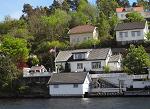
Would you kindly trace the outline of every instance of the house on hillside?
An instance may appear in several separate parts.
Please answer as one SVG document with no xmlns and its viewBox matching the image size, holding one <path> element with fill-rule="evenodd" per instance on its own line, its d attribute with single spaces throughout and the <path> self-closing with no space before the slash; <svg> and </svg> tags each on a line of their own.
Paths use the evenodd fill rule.
<svg viewBox="0 0 150 109">
<path fill-rule="evenodd" d="M 75 72 L 90 71 L 104 71 L 104 66 L 107 66 L 109 62 L 112 55 L 111 49 L 109 48 L 102 48 L 98 49 L 82 49 L 74 50 L 64 51 L 60 51 L 55 60 L 56 72 L 59 72 L 61 67 L 65 72 L 66 68 L 69 68 L 71 72 Z"/>
<path fill-rule="evenodd" d="M 45 67 L 42 65 L 40 66 L 36 65 L 38 66 L 33 66 L 30 68 L 23 68 L 23 77 L 26 82 L 29 83 L 35 82 L 36 83 L 47 83 L 51 75 L 51 73 L 47 71 Z"/>
<path fill-rule="evenodd" d="M 69 30 L 68 35 L 69 33 L 70 41 L 70 45 L 74 46 L 74 45 L 82 42 L 86 40 L 93 39 L 98 39 L 98 32 L 97 27 L 90 25 L 80 25 L 82 26 L 77 26 Z"/>
<path fill-rule="evenodd" d="M 115 29 L 116 33 L 116 40 L 119 45 L 124 45 L 132 43 L 141 43 L 145 41 L 143 40 L 147 40 L 146 35 L 149 31 L 147 22 L 143 21 L 145 22 L 135 22 L 123 23 L 119 23 L 116 27 Z"/>
<path fill-rule="evenodd" d="M 128 13 L 137 12 L 141 14 L 145 19 L 149 19 L 150 17 L 150 12 L 145 11 L 143 7 L 138 6 L 136 7 L 130 7 L 126 8 L 120 7 L 122 8 L 116 8 L 117 17 L 121 20 L 123 20 L 127 19 L 126 16 Z"/>
<path fill-rule="evenodd" d="M 79 72 L 81 73 L 54 73 L 50 79 L 48 83 L 49 85 L 49 94 L 52 96 L 84 96 L 86 92 L 87 93 L 88 93 L 90 89 L 91 78 L 90 78 L 89 74 L 84 72 Z"/>
</svg>

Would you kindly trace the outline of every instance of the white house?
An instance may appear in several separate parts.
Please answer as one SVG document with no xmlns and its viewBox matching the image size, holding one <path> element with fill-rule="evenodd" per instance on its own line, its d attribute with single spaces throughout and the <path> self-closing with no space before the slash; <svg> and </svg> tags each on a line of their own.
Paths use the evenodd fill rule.
<svg viewBox="0 0 150 109">
<path fill-rule="evenodd" d="M 126 8 L 120 7 L 122 8 L 116 8 L 116 12 L 117 16 L 120 20 L 124 20 L 128 18 L 125 16 L 129 13 L 136 12 L 140 13 L 143 17 L 147 19 L 150 18 L 150 12 L 145 11 L 143 7 L 138 6 L 136 7 L 130 7 Z"/>
<path fill-rule="evenodd" d="M 120 71 L 122 66 L 121 65 L 122 58 L 121 54 L 117 55 L 112 55 L 110 58 L 109 63 L 108 61 L 108 66 L 109 66 L 111 70 L 116 71 Z"/>
<path fill-rule="evenodd" d="M 51 75 L 51 73 L 47 71 L 45 67 L 42 65 L 40 66 L 36 65 L 38 66 L 33 66 L 30 68 L 23 68 L 23 78 L 25 81 L 31 83 L 29 82 L 34 82 L 41 83 L 39 82 L 46 83 L 47 83 Z"/>
<path fill-rule="evenodd" d="M 52 96 L 84 96 L 86 92 L 88 93 L 90 89 L 91 78 L 90 78 L 89 74 L 84 72 L 79 72 L 81 73 L 54 73 L 51 77 L 48 83 L 49 85 L 49 94 Z"/>
<path fill-rule="evenodd" d="M 98 32 L 97 27 L 90 25 L 80 25 L 82 26 L 77 26 L 69 30 L 68 35 L 69 33 L 70 40 L 70 44 L 73 45 L 80 43 L 81 43 L 86 40 L 91 39 L 98 39 Z"/>
<path fill-rule="evenodd" d="M 123 45 L 131 43 L 141 43 L 145 41 L 143 40 L 147 40 L 146 35 L 149 31 L 147 22 L 143 21 L 145 22 L 135 22 L 123 23 L 119 23 L 116 27 L 115 29 L 116 33 L 116 39 L 117 43 Z"/>
<path fill-rule="evenodd" d="M 104 70 L 104 66 L 110 65 L 107 63 L 109 63 L 111 56 L 112 58 L 112 53 L 110 48 L 101 48 L 99 49 L 82 49 L 66 51 L 60 51 L 55 60 L 55 64 L 57 72 L 60 72 L 58 71 L 61 67 L 61 69 L 65 69 L 66 67 L 70 68 L 71 72 L 75 72 L 90 71 L 102 71 Z M 114 66 L 112 67 L 117 67 L 117 68 L 114 69 L 118 69 L 118 67 L 119 66 Z M 116 61 L 116 65 L 117 65 L 118 62 L 120 62 L 119 60 L 117 63 Z M 113 63 L 115 64 L 115 62 Z"/>
</svg>

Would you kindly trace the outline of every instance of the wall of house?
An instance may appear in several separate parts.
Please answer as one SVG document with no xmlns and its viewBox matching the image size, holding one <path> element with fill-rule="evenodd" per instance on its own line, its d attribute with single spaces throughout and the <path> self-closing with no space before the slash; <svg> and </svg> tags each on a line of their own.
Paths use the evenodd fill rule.
<svg viewBox="0 0 150 109">
<path fill-rule="evenodd" d="M 106 61 L 104 60 L 96 60 L 94 61 L 78 61 L 68 62 L 70 63 L 71 71 L 72 72 L 77 72 L 75 71 L 79 72 L 84 70 L 84 67 L 86 71 L 91 71 L 89 70 L 96 71 L 103 71 L 103 67 L 106 65 Z M 101 62 L 101 68 L 97 69 L 92 69 L 92 62 Z M 81 69 L 77 69 L 77 63 L 83 63 L 83 68 Z"/>
<path fill-rule="evenodd" d="M 72 45 L 76 45 L 74 44 L 80 43 L 86 40 L 95 38 L 96 37 L 96 33 L 95 32 L 91 33 L 93 32 L 89 33 L 85 33 L 79 34 L 74 34 L 70 35 L 70 44 Z M 93 36 L 94 34 L 94 38 Z"/>
<path fill-rule="evenodd" d="M 150 81 L 133 81 L 133 88 L 145 88 L 146 86 L 150 86 Z"/>
<path fill-rule="evenodd" d="M 108 65 L 111 71 L 116 71 L 121 70 L 121 63 L 119 62 L 109 62 Z"/>
<path fill-rule="evenodd" d="M 117 16 L 120 20 L 124 20 L 128 18 L 126 18 L 126 14 L 130 13 L 131 12 L 119 12 L 118 14 L 117 12 Z"/>
<path fill-rule="evenodd" d="M 128 30 L 120 31 L 116 31 L 116 39 L 118 42 L 127 41 L 133 41 L 144 40 L 145 39 L 145 35 L 148 31 L 144 29 L 136 29 L 134 30 Z M 141 32 L 141 36 L 137 36 L 133 37 L 131 33 L 133 31 L 140 31 Z M 128 37 L 122 36 L 124 37 L 120 37 L 119 34 L 121 32 L 128 32 Z"/>
<path fill-rule="evenodd" d="M 73 84 L 62 84 L 61 86 L 60 84 L 58 88 L 54 88 L 54 85 L 49 85 L 49 94 L 52 96 L 63 96 L 78 95 L 83 95 L 84 93 L 83 94 L 82 84 L 78 84 L 78 87 L 76 88 L 73 87 Z"/>
<path fill-rule="evenodd" d="M 83 86 L 82 84 L 83 90 L 84 95 L 86 93 L 84 92 L 89 92 L 90 90 L 90 85 L 89 87 L 91 80 L 90 82 L 90 78 L 88 76 L 90 75 L 88 75 L 85 80 Z"/>
</svg>

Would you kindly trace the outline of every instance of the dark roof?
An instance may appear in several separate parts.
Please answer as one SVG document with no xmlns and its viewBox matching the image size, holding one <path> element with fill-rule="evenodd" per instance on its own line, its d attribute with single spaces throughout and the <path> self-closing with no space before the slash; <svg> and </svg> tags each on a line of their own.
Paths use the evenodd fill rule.
<svg viewBox="0 0 150 109">
<path fill-rule="evenodd" d="M 76 50 L 64 51 L 60 51 L 55 60 L 55 62 L 63 62 L 67 61 L 71 58 L 73 53 L 90 52 L 89 53 L 88 58 L 85 60 L 103 60 L 107 58 L 108 53 L 110 49 L 111 48 L 102 48 L 98 49 L 80 49 Z"/>
<path fill-rule="evenodd" d="M 107 58 L 107 56 L 109 52 L 110 48 L 102 48 L 100 49 L 93 49 L 90 53 L 88 57 L 88 60 L 103 59 L 102 60 Z"/>
<path fill-rule="evenodd" d="M 120 23 L 116 26 L 115 30 L 118 31 L 127 30 L 140 29 L 144 29 L 145 27 L 145 22 L 131 22 L 127 23 Z"/>
<path fill-rule="evenodd" d="M 89 25 L 80 25 L 82 26 L 77 26 L 71 29 L 70 29 L 68 33 L 71 34 L 85 33 L 93 32 L 95 28 L 95 26 Z"/>
<path fill-rule="evenodd" d="M 76 72 L 74 73 L 54 73 L 51 77 L 48 83 L 49 84 L 53 85 L 56 84 L 83 84 L 87 75 L 87 73 L 83 72 Z"/>
<path fill-rule="evenodd" d="M 121 60 L 121 55 L 112 55 L 109 60 L 109 62 L 118 62 L 119 60 L 120 58 Z"/>
<path fill-rule="evenodd" d="M 126 52 L 126 48 L 113 48 L 111 49 L 113 54 L 116 53 L 117 53 L 120 54 L 118 53 L 124 54 Z"/>
</svg>

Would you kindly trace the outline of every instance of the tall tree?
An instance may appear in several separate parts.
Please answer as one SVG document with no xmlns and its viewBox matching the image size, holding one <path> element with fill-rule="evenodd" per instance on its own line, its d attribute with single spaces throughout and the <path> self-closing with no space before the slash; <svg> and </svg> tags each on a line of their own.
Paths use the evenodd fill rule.
<svg viewBox="0 0 150 109">
<path fill-rule="evenodd" d="M 110 30 L 110 26 L 109 21 L 108 21 L 106 16 L 105 15 L 102 11 L 100 11 L 97 21 L 97 25 L 99 32 L 99 39 L 103 42 L 109 39 L 110 37 L 110 33 L 109 35 Z"/>
</svg>

